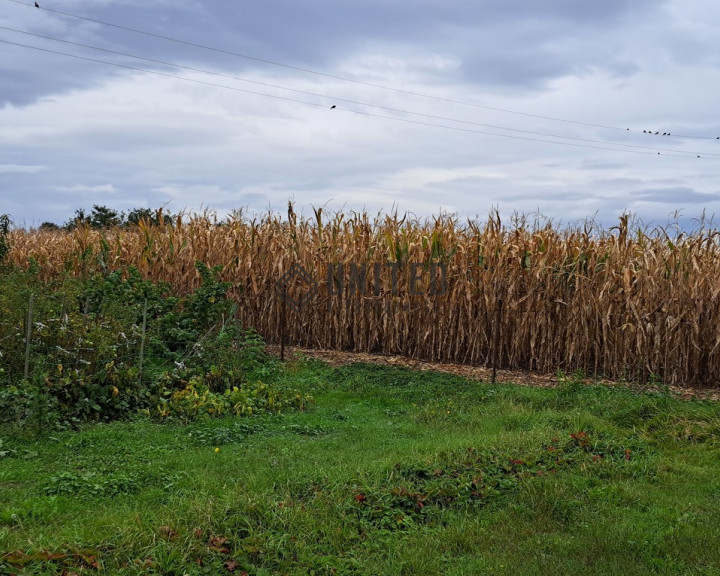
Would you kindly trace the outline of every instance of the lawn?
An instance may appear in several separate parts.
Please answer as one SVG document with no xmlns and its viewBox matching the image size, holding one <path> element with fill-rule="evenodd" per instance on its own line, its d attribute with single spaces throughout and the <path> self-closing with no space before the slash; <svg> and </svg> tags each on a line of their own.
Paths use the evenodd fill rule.
<svg viewBox="0 0 720 576">
<path fill-rule="evenodd" d="M 201 419 L 188 423 L 143 417 L 60 432 L 37 430 L 20 433 L 0 426 L 0 574 L 318 574 L 337 575 L 622 574 L 720 574 L 720 410 L 716 402 L 677 400 L 667 393 L 639 393 L 626 388 L 586 385 L 569 377 L 559 388 L 545 389 L 470 381 L 451 375 L 364 364 L 336 367 L 299 357 L 274 374 L 273 386 L 293 388 L 316 399 L 305 410 L 246 417 Z"/>
</svg>

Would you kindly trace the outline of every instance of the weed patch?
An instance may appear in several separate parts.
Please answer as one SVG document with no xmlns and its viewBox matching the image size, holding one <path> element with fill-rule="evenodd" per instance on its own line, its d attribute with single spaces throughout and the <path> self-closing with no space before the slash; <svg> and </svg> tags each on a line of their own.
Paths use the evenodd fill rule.
<svg viewBox="0 0 720 576">
<path fill-rule="evenodd" d="M 468 448 L 465 452 L 445 455 L 428 465 L 398 465 L 393 468 L 389 481 L 378 488 L 369 488 L 359 491 L 353 496 L 354 504 L 360 519 L 373 527 L 392 530 L 403 529 L 420 524 L 431 524 L 438 519 L 438 511 L 444 509 L 475 510 L 508 498 L 517 488 L 519 483 L 550 474 L 557 474 L 569 470 L 593 472 L 593 469 L 610 469 L 622 473 L 623 467 L 640 457 L 643 451 L 606 439 L 594 439 L 585 431 L 571 434 L 566 443 L 554 438 L 545 446 L 527 454 L 510 457 L 481 452 L 474 448 Z"/>
</svg>

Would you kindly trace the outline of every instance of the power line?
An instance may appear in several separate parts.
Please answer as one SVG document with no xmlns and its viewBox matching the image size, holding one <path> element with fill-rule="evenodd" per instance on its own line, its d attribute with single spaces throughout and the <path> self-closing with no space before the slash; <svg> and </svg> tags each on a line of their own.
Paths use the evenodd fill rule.
<svg viewBox="0 0 720 576">
<path fill-rule="evenodd" d="M 308 68 L 291 65 L 206 45 L 126 26 L 116 24 L 50 8 L 42 7 L 43 10 L 64 16 L 106 26 L 192 47 L 233 56 L 260 63 L 284 68 L 328 78 L 395 92 L 402 94 L 499 112 L 565 123 L 625 132 L 632 131 L 628 128 L 592 123 L 523 112 L 431 95 L 368 82 L 322 72 Z M 715 140 L 719 138 L 673 134 L 674 137 Z M 11 2 L 28 7 L 35 8 L 35 4 L 23 2 L 19 0 L 7 0 Z"/>
<path fill-rule="evenodd" d="M 189 78 L 148 69 L 71 54 L 45 48 L 38 47 L 0 39 L 0 42 L 10 45 L 77 59 L 170 78 L 220 88 L 292 102 L 299 103 L 320 108 L 326 109 L 326 105 L 260 92 Z M 380 118 L 411 124 L 470 133 L 534 142 L 584 148 L 588 148 L 612 151 L 648 155 L 655 155 L 653 152 L 611 147 L 611 145 L 603 146 L 565 142 L 543 139 L 496 133 L 466 128 L 436 124 L 355 110 L 337 108 L 339 110 L 354 114 Z M 661 154 L 666 156 L 687 158 L 702 157 L 699 155 L 683 153 Z M 661 155 L 660 151 L 656 155 Z"/>
<path fill-rule="evenodd" d="M 325 109 L 327 105 L 265 93 L 194 79 L 152 70 L 71 54 L 49 49 L 9 41 L 0 39 L 2 43 L 82 60 L 156 75 L 239 92 L 268 97 L 317 107 Z M 348 109 L 339 109 L 345 112 L 397 121 L 412 124 L 471 133 L 528 141 L 576 147 L 589 148 L 621 152 L 649 155 L 655 155 L 651 152 L 613 148 L 611 145 L 601 146 L 579 144 L 503 134 L 429 123 L 360 111 Z M 685 153 L 672 153 L 663 155 L 668 156 L 690 158 L 701 155 Z"/>
<path fill-rule="evenodd" d="M 603 150 L 648 155 L 662 155 L 659 151 L 655 153 L 648 151 L 617 148 L 613 148 L 610 143 L 607 146 L 554 141 L 536 138 L 494 133 L 458 127 L 446 126 L 406 119 L 382 115 L 368 112 L 351 110 L 344 110 L 356 114 L 408 123 L 441 128 L 445 128 L 460 131 L 487 135 L 519 140 L 552 144 L 565 146 Z M 667 156 L 685 158 L 701 158 L 704 156 L 700 155 L 678 152 L 680 153 L 664 153 L 663 156 Z"/>
<path fill-rule="evenodd" d="M 711 156 L 719 156 L 713 153 L 702 153 L 672 149 L 658 148 L 561 135 L 536 131 L 518 129 L 417 112 L 326 95 L 253 80 L 223 73 L 192 67 L 95 46 L 66 40 L 21 30 L 0 25 L 0 29 L 35 37 L 121 56 L 142 60 L 153 63 L 206 74 L 288 91 L 305 95 L 364 106 L 436 120 L 453 122 L 470 125 L 538 136 L 569 140 L 604 146 L 618 146 L 626 148 L 685 155 L 689 154 Z M 398 119 L 394 117 L 366 113 L 366 115 L 389 119 Z M 56 54 L 74 57 L 74 55 L 51 51 Z M 113 63 L 91 59 L 99 63 L 116 65 Z M 211 84 L 209 85 L 232 89 L 226 86 Z M 176 78 L 188 80 L 186 77 L 172 76 Z M 28 48 L 36 48 L 26 45 L 17 45 Z M 263 93 L 247 91 L 255 94 L 264 95 Z M 146 72 L 153 72 L 143 69 L 137 69 Z M 431 126 L 430 122 L 422 124 Z"/>
<path fill-rule="evenodd" d="M 152 74 L 195 83 L 210 86 L 251 94 L 269 97 L 281 100 L 300 103 L 321 108 L 326 108 L 325 104 L 321 104 L 299 100 L 276 95 L 258 92 L 204 81 L 195 79 L 188 78 L 166 73 L 113 62 L 106 61 L 62 52 L 45 48 L 18 43 L 0 39 L 0 42 L 11 45 L 68 57 L 74 58 L 86 61 L 108 65 L 140 72 Z"/>
</svg>

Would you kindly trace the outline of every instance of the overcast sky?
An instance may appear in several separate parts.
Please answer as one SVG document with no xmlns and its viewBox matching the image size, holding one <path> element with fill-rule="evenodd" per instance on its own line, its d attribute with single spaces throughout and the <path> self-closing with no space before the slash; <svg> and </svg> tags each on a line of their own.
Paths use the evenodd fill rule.
<svg viewBox="0 0 720 576">
<path fill-rule="evenodd" d="M 100 204 L 119 210 L 167 205 L 169 211 L 213 209 L 222 217 L 234 208 L 285 211 L 289 199 L 307 216 L 319 205 L 329 210 L 410 211 L 423 218 L 444 211 L 484 219 L 494 206 L 504 214 L 537 212 L 563 223 L 593 217 L 609 227 L 627 210 L 649 223 L 664 225 L 678 209 L 687 223 L 704 213 L 720 215 L 720 4 L 715 0 L 265 0 L 261 2 L 242 0 L 40 0 L 40 10 L 23 0 L 0 1 L 0 87 L 0 213 L 9 213 L 17 225 L 31 227 L 50 220 L 62 225 L 78 209 Z M 28 46 L 124 65 L 120 67 L 32 49 Z M 176 42 L 119 28 L 130 28 L 186 42 Z"/>
</svg>

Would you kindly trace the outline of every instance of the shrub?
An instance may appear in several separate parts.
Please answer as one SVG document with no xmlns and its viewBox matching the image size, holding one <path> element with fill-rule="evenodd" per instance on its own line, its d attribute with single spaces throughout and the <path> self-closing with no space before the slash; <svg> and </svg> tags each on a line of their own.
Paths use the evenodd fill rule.
<svg viewBox="0 0 720 576">
<path fill-rule="evenodd" d="M 145 281 L 134 267 L 82 278 L 64 277 L 51 284 L 42 283 L 36 271 L 10 270 L 0 276 L 0 418 L 21 427 L 41 422 L 57 427 L 76 426 L 87 421 L 111 421 L 142 412 L 160 417 L 173 416 L 187 421 L 200 415 L 238 414 L 243 415 L 306 407 L 310 400 L 294 392 L 277 390 L 273 385 L 259 382 L 272 380 L 278 364 L 265 353 L 265 344 L 255 330 L 245 329 L 232 319 L 232 302 L 226 297 L 227 285 L 218 280 L 219 270 L 197 263 L 196 268 L 203 281 L 199 288 L 185 297 L 174 295 L 167 284 Z M 23 380 L 26 347 L 24 339 L 29 294 L 35 294 L 31 343 L 31 380 Z"/>
</svg>

